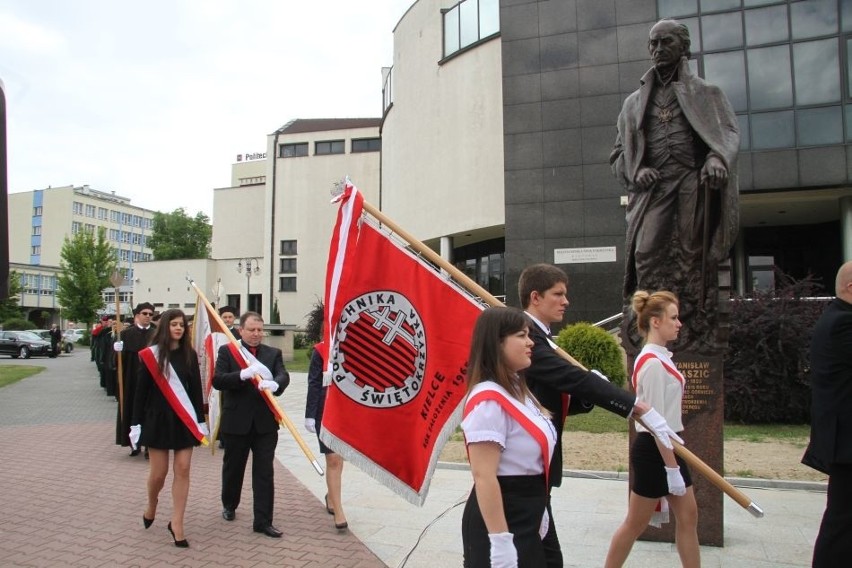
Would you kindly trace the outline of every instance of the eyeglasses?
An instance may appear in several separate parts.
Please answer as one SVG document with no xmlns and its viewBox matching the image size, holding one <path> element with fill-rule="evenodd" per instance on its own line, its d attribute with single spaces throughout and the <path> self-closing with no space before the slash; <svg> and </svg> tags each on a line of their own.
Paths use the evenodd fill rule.
<svg viewBox="0 0 852 568">
<path fill-rule="evenodd" d="M 153 312 L 140 312 L 140 315 L 147 316 L 153 316 Z"/>
</svg>

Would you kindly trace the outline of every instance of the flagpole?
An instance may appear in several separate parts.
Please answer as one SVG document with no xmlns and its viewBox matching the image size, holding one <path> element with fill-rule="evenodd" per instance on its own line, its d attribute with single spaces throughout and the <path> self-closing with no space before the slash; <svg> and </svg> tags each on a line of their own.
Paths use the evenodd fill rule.
<svg viewBox="0 0 852 568">
<path fill-rule="evenodd" d="M 320 476 L 324 475 L 324 471 L 306 444 L 293 423 L 281 408 L 271 391 L 264 389 L 260 391 L 262 396 L 265 396 L 281 417 L 280 423 L 288 429 L 308 460 Z M 193 280 L 187 276 L 187 280 L 196 291 L 208 311 L 223 330 L 229 341 L 239 349 L 240 343 L 233 335 L 230 330 Z M 252 379 L 257 383 L 259 378 L 256 376 Z"/>
<path fill-rule="evenodd" d="M 473 280 L 430 248 L 403 229 L 397 224 L 365 200 L 363 204 L 363 209 L 381 223 L 408 242 L 411 247 L 441 269 L 445 271 L 455 280 L 473 294 L 480 297 L 489 305 L 493 307 L 502 307 L 504 304 Z M 697 456 L 676 441 L 671 439 L 674 452 L 742 507 L 757 518 L 763 517 L 763 510 L 745 494 L 737 489 Z M 556 353 L 574 365 L 586 371 L 589 370 L 561 348 L 556 347 Z M 654 432 L 637 416 L 631 417 L 650 432 Z"/>
<path fill-rule="evenodd" d="M 124 279 L 117 269 L 111 276 L 110 281 L 113 285 L 115 289 L 115 320 L 113 328 L 113 342 L 120 341 L 121 322 L 120 313 L 120 298 L 119 287 L 123 282 Z M 117 364 L 117 378 L 120 423 L 124 425 L 124 401 L 123 366 L 122 351 L 116 352 Z"/>
</svg>

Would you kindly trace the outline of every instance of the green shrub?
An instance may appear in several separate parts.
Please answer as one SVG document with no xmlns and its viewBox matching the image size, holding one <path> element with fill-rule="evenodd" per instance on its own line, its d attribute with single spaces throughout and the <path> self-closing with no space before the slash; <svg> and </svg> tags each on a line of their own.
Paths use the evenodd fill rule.
<svg viewBox="0 0 852 568">
<path fill-rule="evenodd" d="M 312 342 L 310 342 L 305 333 L 295 333 L 294 336 L 293 345 L 294 349 L 306 349 L 311 346 L 312 346 Z"/>
<path fill-rule="evenodd" d="M 33 329 L 36 325 L 32 322 L 22 318 L 11 318 L 3 322 L 3 330 L 26 330 Z"/>
<path fill-rule="evenodd" d="M 750 424 L 772 423 L 801 424 L 810 422 L 810 387 L 808 377 L 808 352 L 813 328 L 825 306 L 825 302 L 803 299 L 815 295 L 818 289 L 817 283 L 810 277 L 797 281 L 776 271 L 779 288 L 771 291 L 755 291 L 747 297 L 732 300 L 729 345 L 724 364 L 724 396 L 725 420 Z"/>
<path fill-rule="evenodd" d="M 562 329 L 555 340 L 556 344 L 589 369 L 596 369 L 605 375 L 615 384 L 622 386 L 626 383 L 626 372 L 623 354 L 616 339 L 606 331 L 589 323 L 580 322 L 568 326 Z"/>
</svg>

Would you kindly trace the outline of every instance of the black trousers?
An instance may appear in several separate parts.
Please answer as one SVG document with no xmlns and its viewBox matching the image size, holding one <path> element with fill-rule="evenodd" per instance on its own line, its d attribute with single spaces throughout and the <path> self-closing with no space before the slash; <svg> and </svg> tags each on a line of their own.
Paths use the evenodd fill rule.
<svg viewBox="0 0 852 568">
<path fill-rule="evenodd" d="M 540 568 L 545 566 L 545 555 L 542 540 L 538 533 L 543 514 L 547 504 L 547 490 L 543 475 L 538 476 L 498 476 L 503 502 L 504 513 L 518 554 L 519 568 Z M 491 567 L 490 556 L 490 542 L 487 529 L 483 520 L 474 487 L 467 501 L 462 520 L 462 534 L 465 568 L 487 568 Z"/>
<path fill-rule="evenodd" d="M 546 568 L 563 568 L 563 557 L 560 544 L 556 530 L 554 518 L 551 506 L 551 497 L 548 495 L 547 506 L 547 512 L 549 516 L 549 525 L 548 530 L 542 542 L 545 554 Z"/>
<path fill-rule="evenodd" d="M 224 507 L 234 510 L 239 506 L 249 451 L 252 456 L 253 524 L 255 528 L 262 528 L 272 523 L 274 502 L 274 478 L 273 461 L 278 439 L 278 431 L 258 434 L 253 424 L 251 431 L 245 435 L 223 434 L 226 445 L 223 459 L 221 500 Z"/>
<path fill-rule="evenodd" d="M 852 561 L 852 464 L 832 464 L 829 478 L 827 494 L 827 504 L 815 544 L 812 568 L 839 568 L 849 566 Z"/>
</svg>

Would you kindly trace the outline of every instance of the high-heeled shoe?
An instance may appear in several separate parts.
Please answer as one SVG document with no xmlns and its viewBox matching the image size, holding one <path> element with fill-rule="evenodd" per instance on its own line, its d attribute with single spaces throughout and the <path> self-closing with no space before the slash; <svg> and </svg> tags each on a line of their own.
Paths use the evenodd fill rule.
<svg viewBox="0 0 852 568">
<path fill-rule="evenodd" d="M 190 543 L 185 539 L 181 540 L 177 540 L 174 532 L 172 528 L 171 522 L 168 522 L 167 528 L 172 537 L 174 541 L 174 546 L 182 548 L 188 548 Z"/>
<path fill-rule="evenodd" d="M 344 531 L 348 529 L 348 523 L 349 522 L 345 521 L 341 523 L 335 523 L 335 528 L 339 531 Z"/>
<path fill-rule="evenodd" d="M 154 518 L 150 519 L 146 518 L 144 514 L 144 512 L 142 516 L 144 528 L 147 529 L 152 525 L 155 519 Z"/>
<path fill-rule="evenodd" d="M 328 494 L 326 494 L 324 500 L 325 498 L 325 506 L 328 514 L 333 515 L 334 513 L 334 509 L 329 506 L 328 501 Z"/>
</svg>

